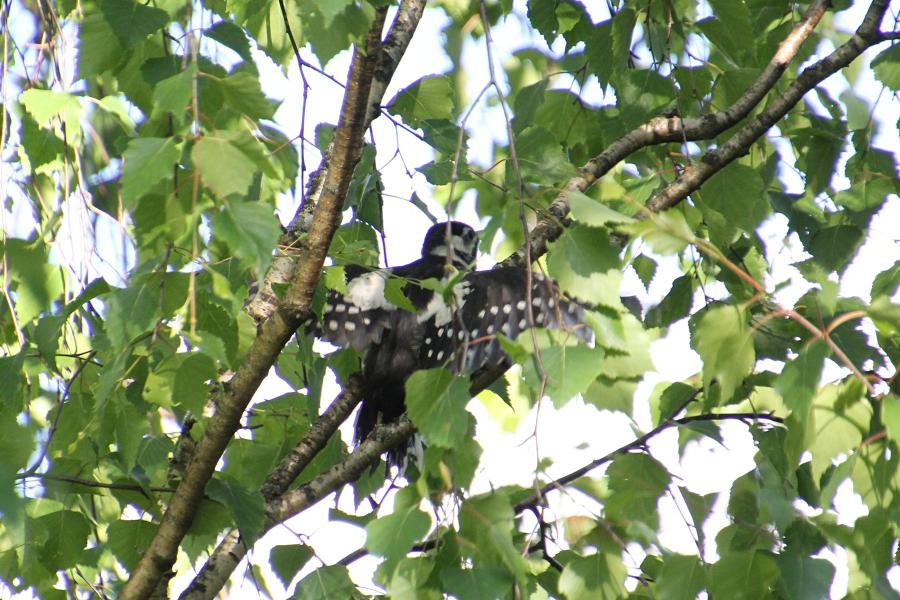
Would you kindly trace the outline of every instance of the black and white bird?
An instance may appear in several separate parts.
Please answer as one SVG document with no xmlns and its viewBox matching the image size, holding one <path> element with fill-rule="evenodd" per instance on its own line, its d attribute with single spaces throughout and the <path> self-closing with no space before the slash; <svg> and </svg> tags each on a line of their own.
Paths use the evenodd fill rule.
<svg viewBox="0 0 900 600">
<path fill-rule="evenodd" d="M 396 421 L 405 411 L 405 382 L 415 370 L 444 366 L 456 373 L 467 373 L 498 366 L 507 358 L 496 338 L 498 333 L 514 339 L 529 326 L 529 311 L 535 326 L 570 330 L 583 341 L 590 341 L 592 334 L 583 322 L 584 310 L 582 306 L 564 296 L 553 282 L 536 272 L 531 273 L 531 293 L 526 293 L 529 273 L 522 267 L 505 267 L 484 271 L 472 271 L 477 254 L 478 237 L 474 229 L 461 222 L 451 221 L 433 225 L 426 234 L 420 259 L 406 265 L 381 269 L 357 266 L 346 266 L 347 292 L 330 291 L 326 298 L 320 337 L 336 345 L 349 346 L 365 354 L 362 367 L 363 397 L 355 428 L 355 442 L 362 442 L 378 423 Z M 386 288 L 392 278 L 402 281 L 402 291 L 413 307 L 412 311 L 400 308 L 388 300 Z M 388 453 L 391 464 L 401 464 L 407 446 L 402 445 Z M 423 287 L 419 284 L 428 279 L 437 279 L 443 285 Z M 447 288 L 452 283 L 452 291 L 443 294 L 431 288 Z"/>
</svg>

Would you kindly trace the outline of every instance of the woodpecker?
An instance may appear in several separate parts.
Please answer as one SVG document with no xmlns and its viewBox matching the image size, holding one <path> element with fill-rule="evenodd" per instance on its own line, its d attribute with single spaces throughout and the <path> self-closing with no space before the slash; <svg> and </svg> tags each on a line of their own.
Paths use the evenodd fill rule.
<svg viewBox="0 0 900 600">
<path fill-rule="evenodd" d="M 339 346 L 348 346 L 365 353 L 362 366 L 363 396 L 355 427 L 355 443 L 363 441 L 378 423 L 394 421 L 404 413 L 405 382 L 415 370 L 443 366 L 456 373 L 470 374 L 481 369 L 495 367 L 508 360 L 495 336 L 501 334 L 514 339 L 531 325 L 570 330 L 579 338 L 589 342 L 593 335 L 583 322 L 584 307 L 562 294 L 553 282 L 536 271 L 529 273 L 524 267 L 504 267 L 483 271 L 472 271 L 477 254 L 478 238 L 474 229 L 462 222 L 450 221 L 433 225 L 425 235 L 421 258 L 407 265 L 381 269 L 358 266 L 346 266 L 347 292 L 328 291 L 319 337 Z M 390 279 L 400 279 L 403 294 L 411 303 L 413 310 L 402 309 L 388 300 L 385 291 Z M 400 466 L 406 450 L 405 443 L 388 452 L 389 463 Z M 442 285 L 419 285 L 427 279 L 437 279 Z M 445 294 L 432 290 L 449 287 L 452 282 L 452 290 Z M 530 278 L 532 291 L 526 292 Z"/>
</svg>

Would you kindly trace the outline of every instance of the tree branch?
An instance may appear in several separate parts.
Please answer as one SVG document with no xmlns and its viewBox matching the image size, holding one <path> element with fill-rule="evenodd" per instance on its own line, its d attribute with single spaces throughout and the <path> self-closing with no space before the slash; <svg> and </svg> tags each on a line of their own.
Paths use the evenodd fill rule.
<svg viewBox="0 0 900 600">
<path fill-rule="evenodd" d="M 383 26 L 385 10 L 379 9 L 370 31 L 369 44 L 364 52 L 355 50 L 338 126 L 335 132 L 333 162 L 324 178 L 323 189 L 307 239 L 307 246 L 283 302 L 259 328 L 258 334 L 232 379 L 226 385 L 215 414 L 210 418 L 206 430 L 149 546 L 135 567 L 120 596 L 121 600 L 147 599 L 174 563 L 180 543 L 190 525 L 206 485 L 231 438 L 240 425 L 240 420 L 250 400 L 285 345 L 308 313 L 309 304 L 317 283 L 331 239 L 339 223 L 342 204 L 355 166 L 362 152 L 364 128 L 363 123 L 380 32 Z"/>
<path fill-rule="evenodd" d="M 598 467 L 611 461 L 618 456 L 644 447 L 648 441 L 663 431 L 676 426 L 688 424 L 692 422 L 731 420 L 754 420 L 758 421 L 762 420 L 779 423 L 783 422 L 783 418 L 768 414 L 746 413 L 710 413 L 680 418 L 669 418 L 650 431 L 642 435 L 631 442 L 567 474 L 544 485 L 537 493 L 516 505 L 514 509 L 516 514 L 529 510 L 541 502 L 546 494 L 554 490 L 559 489 L 585 475 Z"/>
<path fill-rule="evenodd" d="M 654 145 L 711 139 L 738 123 L 750 113 L 774 86 L 825 13 L 828 0 L 816 0 L 807 10 L 794 28 L 781 44 L 775 54 L 756 80 L 734 104 L 723 110 L 696 118 L 664 117 L 655 117 L 612 143 L 602 152 L 590 160 L 580 169 L 582 175 L 570 179 L 552 202 L 529 235 L 533 257 L 538 257 L 546 252 L 546 244 L 562 235 L 564 221 L 568 213 L 568 197 L 571 192 L 584 192 L 596 181 L 629 155 L 643 148 Z M 506 259 L 503 264 L 523 264 L 525 259 L 524 247 Z M 656 213 L 668 207 L 662 204 L 651 206 L 648 200 L 648 208 Z"/>
<path fill-rule="evenodd" d="M 412 423 L 405 417 L 396 422 L 376 426 L 371 435 L 346 458 L 315 478 L 297 488 L 266 502 L 266 519 L 261 536 L 278 524 L 310 507 L 347 483 L 354 480 L 386 451 L 410 436 L 414 430 Z M 179 600 L 210 600 L 216 597 L 234 570 L 247 553 L 247 547 L 241 541 L 237 530 L 233 529 L 224 537 L 201 570 L 181 596 Z"/>
</svg>

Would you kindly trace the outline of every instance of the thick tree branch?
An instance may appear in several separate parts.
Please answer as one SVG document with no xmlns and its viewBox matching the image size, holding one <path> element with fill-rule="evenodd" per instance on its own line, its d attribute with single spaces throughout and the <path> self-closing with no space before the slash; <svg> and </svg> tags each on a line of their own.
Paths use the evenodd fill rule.
<svg viewBox="0 0 900 600">
<path fill-rule="evenodd" d="M 283 302 L 271 316 L 263 322 L 254 341 L 232 379 L 226 383 L 224 392 L 188 467 L 149 546 L 134 569 L 120 596 L 122 600 L 147 599 L 174 563 L 180 543 L 190 525 L 206 485 L 232 436 L 239 426 L 241 418 L 250 400 L 283 348 L 308 312 L 310 300 L 317 283 L 331 239 L 339 223 L 342 204 L 355 165 L 361 155 L 364 131 L 363 122 L 385 11 L 378 10 L 372 26 L 375 42 L 363 52 L 355 51 L 338 127 L 335 133 L 333 163 L 324 178 L 323 189 L 307 239 L 307 247 Z"/>
<path fill-rule="evenodd" d="M 648 200 L 646 206 L 650 211 L 659 212 L 674 206 L 700 187 L 709 178 L 733 160 L 747 153 L 751 145 L 761 137 L 808 93 L 824 80 L 848 65 L 867 49 L 883 40 L 877 28 L 887 7 L 887 0 L 874 0 L 861 25 L 850 39 L 829 55 L 803 70 L 797 78 L 781 93 L 773 98 L 762 111 L 754 117 L 727 141 L 716 149 L 706 153 L 700 161 L 688 166 L 678 178 Z M 775 57 L 782 55 L 784 44 Z"/>
<path fill-rule="evenodd" d="M 406 417 L 396 422 L 377 426 L 369 437 L 363 442 L 345 459 L 310 481 L 293 490 L 266 502 L 266 520 L 263 530 L 263 535 L 278 524 L 310 507 L 347 483 L 356 479 L 386 451 L 410 436 L 415 428 Z M 234 570 L 247 553 L 247 547 L 241 542 L 237 529 L 232 529 L 223 539 L 187 590 L 180 596 L 181 600 L 214 599 Z"/>
<path fill-rule="evenodd" d="M 564 221 L 568 213 L 568 196 L 572 191 L 583 192 L 625 158 L 638 150 L 653 145 L 711 139 L 738 123 L 750 113 L 774 86 L 825 13 L 828 0 L 816 0 L 807 10 L 794 28 L 781 44 L 775 54 L 756 80 L 734 104 L 721 111 L 695 118 L 665 117 L 655 117 L 612 143 L 602 152 L 590 160 L 580 169 L 581 175 L 568 181 L 529 234 L 532 255 L 538 257 L 545 253 L 547 243 L 554 240 L 562 234 Z M 505 260 L 503 264 L 523 264 L 525 259 L 525 246 Z M 658 211 L 664 209 L 664 205 L 652 206 L 648 203 L 650 210 Z"/>
<path fill-rule="evenodd" d="M 278 243 L 279 252 L 274 258 L 271 266 L 260 283 L 258 291 L 248 302 L 245 309 L 258 323 L 267 318 L 277 309 L 278 300 L 272 286 L 292 282 L 299 257 L 305 242 L 303 238 L 307 232 L 313 212 L 325 190 L 327 174 L 335 172 L 337 165 L 333 164 L 335 155 L 334 142 L 326 151 L 318 168 L 310 177 L 308 194 L 305 203 L 299 207 Z M 387 36 L 371 55 L 376 57 L 367 96 L 362 105 L 366 112 L 360 126 L 363 131 L 367 130 L 373 120 L 379 116 L 381 103 L 387 87 L 412 38 L 424 11 L 425 0 L 405 0 L 401 5 Z M 381 39 L 381 30 L 377 31 L 370 30 L 369 44 Z"/>
</svg>

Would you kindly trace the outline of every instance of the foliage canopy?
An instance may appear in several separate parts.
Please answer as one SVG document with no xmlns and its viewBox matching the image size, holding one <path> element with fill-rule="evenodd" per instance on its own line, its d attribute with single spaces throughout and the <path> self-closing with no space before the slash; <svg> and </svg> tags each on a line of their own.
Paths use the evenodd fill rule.
<svg viewBox="0 0 900 600">
<path fill-rule="evenodd" d="M 900 266 L 895 239 L 873 260 L 860 252 L 897 224 L 897 131 L 880 116 L 900 90 L 900 39 L 886 1 L 795 4 L 779 0 L 648 0 L 491 2 L 402 0 L 48 1 L 3 4 L 2 182 L 4 189 L 0 326 L 0 588 L 39 596 L 147 598 L 183 589 L 182 598 L 214 598 L 264 534 L 326 499 L 341 498 L 318 528 L 358 527 L 365 545 L 342 561 L 324 560 L 306 531 L 248 559 L 255 586 L 274 597 L 341 598 L 378 594 L 352 564 L 365 554 L 378 558 L 371 579 L 391 598 L 527 598 L 753 598 L 897 598 L 900 396 L 895 376 L 900 357 Z M 391 204 L 443 217 L 464 214 L 483 223 L 482 244 L 497 260 L 534 263 L 589 305 L 596 346 L 569 345 L 541 332 L 503 341 L 516 366 L 507 373 L 481 373 L 467 381 L 440 369 L 418 373 L 409 381 L 409 419 L 382 426 L 356 449 L 337 431 L 358 402 L 357 355 L 349 350 L 326 353 L 297 327 L 321 310 L 323 291 L 342 285 L 342 264 L 379 262 L 379 232 L 404 229 Z M 627 425 L 633 440 L 618 447 L 592 443 L 578 469 L 561 470 L 568 456 L 519 451 L 532 479 L 495 487 L 468 406 L 490 431 L 513 427 L 537 404 Z M 678 465 L 698 446 L 728 455 L 736 429 L 752 440 L 752 464 L 718 493 L 700 494 Z M 703 363 L 698 372 L 650 386 L 652 341 L 678 332 Z M 417 472 L 386 487 L 378 456 L 417 428 L 430 443 Z M 677 506 L 693 549 L 671 544 L 662 505 Z M 865 286 L 849 287 L 849 272 L 870 259 Z M 857 498 L 862 507 L 854 521 L 841 511 L 841 498 Z M 295 391 L 268 394 L 275 379 Z M 620 297 L 636 289 L 642 307 Z M 324 382 L 336 373 L 340 394 Z"/>
</svg>

